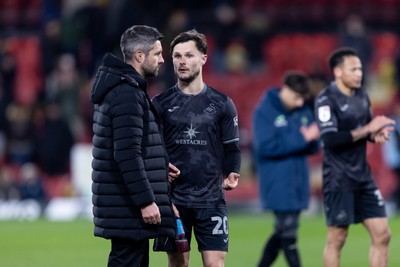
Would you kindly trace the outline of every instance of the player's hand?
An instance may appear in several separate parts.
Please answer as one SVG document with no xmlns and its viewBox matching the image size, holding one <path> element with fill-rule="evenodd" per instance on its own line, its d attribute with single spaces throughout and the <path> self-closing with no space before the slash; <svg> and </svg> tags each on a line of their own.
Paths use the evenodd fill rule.
<svg viewBox="0 0 400 267">
<path fill-rule="evenodd" d="M 384 143 L 390 139 L 390 133 L 394 131 L 394 126 L 385 126 L 379 131 L 375 134 L 372 134 L 371 136 L 375 143 Z"/>
<path fill-rule="evenodd" d="M 231 172 L 228 177 L 227 177 L 223 180 L 222 187 L 226 190 L 231 190 L 237 187 L 239 181 L 240 175 L 240 174 L 232 172 Z"/>
<path fill-rule="evenodd" d="M 142 217 L 144 222 L 148 224 L 161 224 L 161 217 L 159 209 L 155 202 L 145 207 L 142 207 L 141 210 Z"/>
<path fill-rule="evenodd" d="M 180 170 L 175 166 L 171 163 L 169 163 L 169 171 L 168 176 L 168 180 L 171 184 L 176 178 L 178 178 L 180 174 Z"/>
<path fill-rule="evenodd" d="M 385 126 L 390 125 L 395 125 L 395 121 L 385 116 L 381 115 L 373 118 L 368 124 L 368 132 L 372 134 L 373 135 L 377 135 Z M 388 128 L 390 128 L 389 126 Z"/>
<path fill-rule="evenodd" d="M 318 140 L 320 136 L 320 134 L 318 126 L 316 123 L 313 123 L 308 126 L 304 125 L 300 128 L 300 131 L 307 143 L 313 141 Z"/>
</svg>

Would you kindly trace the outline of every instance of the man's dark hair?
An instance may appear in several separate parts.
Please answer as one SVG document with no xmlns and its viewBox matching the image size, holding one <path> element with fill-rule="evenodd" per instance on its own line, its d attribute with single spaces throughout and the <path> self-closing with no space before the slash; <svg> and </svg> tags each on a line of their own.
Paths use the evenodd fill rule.
<svg viewBox="0 0 400 267">
<path fill-rule="evenodd" d="M 134 25 L 126 30 L 121 36 L 120 45 L 121 50 L 125 61 L 130 60 L 133 58 L 134 53 L 140 50 L 146 55 L 147 55 L 149 51 L 153 48 L 154 43 L 157 41 L 161 41 L 164 37 L 156 28 L 145 25 Z"/>
<path fill-rule="evenodd" d="M 181 33 L 175 37 L 171 43 L 170 47 L 170 51 L 171 55 L 172 55 L 174 47 L 178 44 L 190 41 L 194 41 L 197 49 L 202 53 L 205 54 L 207 53 L 207 43 L 205 35 L 198 32 L 194 29 Z"/>
<path fill-rule="evenodd" d="M 328 63 L 329 63 L 330 70 L 333 74 L 333 69 L 338 66 L 342 64 L 346 56 L 354 56 L 358 57 L 357 51 L 355 49 L 348 47 L 342 47 L 338 49 L 334 51 L 333 51 L 329 57 Z"/>
<path fill-rule="evenodd" d="M 304 73 L 300 71 L 296 71 L 292 70 L 294 71 L 288 71 L 284 74 L 283 79 L 283 84 L 287 86 L 292 90 L 297 93 L 298 93 L 304 97 L 308 96 L 308 95 L 310 91 L 310 81 L 307 75 Z"/>
</svg>

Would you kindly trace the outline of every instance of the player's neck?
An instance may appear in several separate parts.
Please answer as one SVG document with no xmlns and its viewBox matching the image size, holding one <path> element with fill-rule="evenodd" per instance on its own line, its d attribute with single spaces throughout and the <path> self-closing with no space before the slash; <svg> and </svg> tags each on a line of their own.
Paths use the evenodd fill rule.
<svg viewBox="0 0 400 267">
<path fill-rule="evenodd" d="M 354 89 L 347 87 L 346 85 L 339 81 L 336 81 L 336 84 L 338 88 L 344 95 L 351 96 L 354 94 Z"/>
<path fill-rule="evenodd" d="M 188 83 L 183 81 L 178 80 L 178 87 L 184 94 L 195 95 L 200 93 L 204 88 L 204 83 L 202 79 L 196 79 L 191 82 Z"/>
</svg>

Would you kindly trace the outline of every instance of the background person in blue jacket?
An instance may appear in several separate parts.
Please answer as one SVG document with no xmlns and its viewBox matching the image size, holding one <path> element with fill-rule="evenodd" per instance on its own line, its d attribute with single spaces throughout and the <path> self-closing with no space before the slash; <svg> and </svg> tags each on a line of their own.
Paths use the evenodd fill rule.
<svg viewBox="0 0 400 267">
<path fill-rule="evenodd" d="M 275 229 L 267 242 L 261 259 L 259 263 L 260 267 L 270 266 L 276 258 L 280 250 L 283 250 L 289 266 L 301 266 L 300 259 L 296 245 L 300 211 L 308 207 L 309 197 L 309 175 L 307 161 L 307 156 L 317 152 L 319 148 L 319 131 L 314 119 L 312 107 L 305 105 L 305 100 L 309 94 L 309 79 L 304 73 L 297 71 L 290 71 L 284 74 L 281 88 L 270 89 L 255 110 L 253 121 L 254 147 L 257 171 L 259 179 L 259 186 L 262 208 L 272 210 L 275 216 Z"/>
</svg>

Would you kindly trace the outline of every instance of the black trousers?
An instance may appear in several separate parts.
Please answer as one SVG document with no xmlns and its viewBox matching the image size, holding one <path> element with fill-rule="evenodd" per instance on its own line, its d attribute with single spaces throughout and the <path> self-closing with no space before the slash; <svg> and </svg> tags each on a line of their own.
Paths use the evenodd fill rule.
<svg viewBox="0 0 400 267">
<path fill-rule="evenodd" d="M 127 239 L 111 239 L 111 251 L 109 255 L 108 262 L 108 267 L 149 267 L 149 239 L 139 241 Z"/>
</svg>

